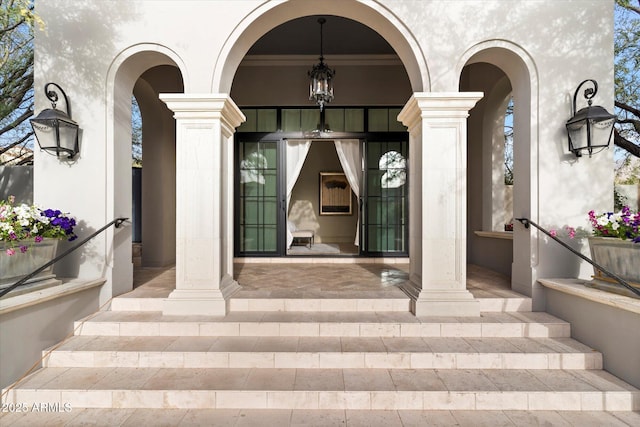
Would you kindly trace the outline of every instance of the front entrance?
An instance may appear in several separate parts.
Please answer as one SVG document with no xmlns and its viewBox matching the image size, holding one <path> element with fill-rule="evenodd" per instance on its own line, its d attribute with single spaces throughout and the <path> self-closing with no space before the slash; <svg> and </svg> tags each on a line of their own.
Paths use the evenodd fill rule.
<svg viewBox="0 0 640 427">
<path fill-rule="evenodd" d="M 317 109 L 274 109 L 244 109 L 248 121 L 237 130 L 235 148 L 235 256 L 395 256 L 408 256 L 408 135 L 396 120 L 398 108 L 331 108 L 321 112 Z"/>
</svg>

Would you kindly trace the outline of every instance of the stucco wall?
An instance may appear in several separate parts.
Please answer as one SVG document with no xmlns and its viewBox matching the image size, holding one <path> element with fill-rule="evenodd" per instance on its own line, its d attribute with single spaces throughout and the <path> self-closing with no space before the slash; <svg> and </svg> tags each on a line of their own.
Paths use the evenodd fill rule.
<svg viewBox="0 0 640 427">
<path fill-rule="evenodd" d="M 613 1 L 587 0 L 578 2 L 547 0 L 521 1 L 509 8 L 500 0 L 455 2 L 441 1 L 384 0 L 365 2 L 341 0 L 294 1 L 290 2 L 253 0 L 185 1 L 133 0 L 69 2 L 65 0 L 52 0 L 38 3 L 37 10 L 48 26 L 36 36 L 35 87 L 54 80 L 63 86 L 72 104 L 73 117 L 81 126 L 81 155 L 72 165 L 35 152 L 34 199 L 41 204 L 63 206 L 83 221 L 81 237 L 118 216 L 130 216 L 130 176 L 122 171 L 131 167 L 127 144 L 130 95 L 137 78 L 152 66 L 169 64 L 179 67 L 186 94 L 231 93 L 235 76 L 245 72 L 238 68 L 250 46 L 269 30 L 289 20 L 306 15 L 338 15 L 357 20 L 381 34 L 394 49 L 403 63 L 412 91 L 458 92 L 461 70 L 469 62 L 490 62 L 502 69 L 514 86 L 516 108 L 524 112 L 514 125 L 524 138 L 516 147 L 515 159 L 519 164 L 514 195 L 514 215 L 530 217 L 548 228 L 586 224 L 586 211 L 612 208 L 613 150 L 577 159 L 567 151 L 564 124 L 571 113 L 571 98 L 579 82 L 591 77 L 600 83 L 595 103 L 613 110 Z M 514 234 L 518 289 L 529 293 L 536 277 L 564 277 L 576 274 L 587 276 L 587 268 L 536 234 L 517 225 Z M 130 238 L 124 230 L 114 246 L 112 231 L 101 237 L 79 259 L 75 273 L 84 277 L 106 276 L 109 281 L 105 291 L 115 295 L 131 287 Z M 395 89 L 383 81 L 368 95 L 367 102 L 384 104 Z M 289 85 L 279 80 L 268 90 L 287 93 Z M 41 91 L 36 91 L 36 110 L 48 105 Z M 336 94 L 337 101 L 352 88 L 348 87 Z M 74 182 L 74 191 L 58 191 Z M 292 90 L 306 93 L 306 83 Z M 337 68 L 336 89 L 343 71 Z M 355 75 L 368 77 L 365 68 Z M 575 197 L 588 188 L 587 197 Z M 307 67 L 298 78 L 305 80 Z M 540 22 L 545 22 L 545 31 L 540 31 Z"/>
<path fill-rule="evenodd" d="M 571 323 L 571 336 L 577 340 L 595 349 L 603 354 L 604 369 L 640 389 L 640 340 L 637 335 L 640 328 L 640 314 L 620 309 L 607 305 L 557 291 L 553 289 L 545 288 L 546 311 L 551 314 Z"/>
<path fill-rule="evenodd" d="M 60 342 L 73 331 L 73 322 L 97 311 L 99 307 L 98 298 L 100 287 L 92 288 L 68 295 L 63 296 L 13 311 L 6 312 L 4 308 L 11 298 L 7 297 L 3 298 L 3 309 L 0 313 L 0 365 L 0 390 L 19 379 L 35 363 L 40 362 L 42 355 L 42 351 Z M 50 287 L 46 292 L 55 289 Z M 64 285 L 56 288 L 61 289 Z"/>
<path fill-rule="evenodd" d="M 625 203 L 633 210 L 640 210 L 640 183 L 637 184 L 619 185 L 614 186 L 621 196 L 625 198 Z"/>
</svg>

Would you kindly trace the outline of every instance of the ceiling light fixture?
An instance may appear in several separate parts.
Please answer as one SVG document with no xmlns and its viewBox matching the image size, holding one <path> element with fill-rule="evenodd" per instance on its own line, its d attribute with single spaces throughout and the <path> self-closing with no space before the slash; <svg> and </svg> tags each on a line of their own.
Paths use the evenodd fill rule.
<svg viewBox="0 0 640 427">
<path fill-rule="evenodd" d="M 309 99 L 316 102 L 320 107 L 321 112 L 324 107 L 324 105 L 332 101 L 334 97 L 332 81 L 336 71 L 330 68 L 324 63 L 323 50 L 323 26 L 326 22 L 326 18 L 319 18 L 317 22 L 320 24 L 320 62 L 313 67 L 308 73 L 310 80 L 310 94 Z"/>
</svg>

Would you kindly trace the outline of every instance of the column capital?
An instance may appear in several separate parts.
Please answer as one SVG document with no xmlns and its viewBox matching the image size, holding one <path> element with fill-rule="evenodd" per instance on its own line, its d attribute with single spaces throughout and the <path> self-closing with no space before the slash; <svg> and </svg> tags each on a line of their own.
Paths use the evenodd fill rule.
<svg viewBox="0 0 640 427">
<path fill-rule="evenodd" d="M 415 92 L 407 102 L 399 114 L 398 119 L 406 126 L 410 129 L 419 123 L 419 119 L 428 118 L 467 118 L 469 114 L 469 110 L 484 96 L 484 92 Z"/>
<path fill-rule="evenodd" d="M 223 123 L 233 129 L 237 127 L 247 119 L 229 95 L 225 94 L 196 94 L 168 93 L 166 94 L 160 94 L 160 98 L 174 114 L 174 118 L 179 119 L 221 119 Z"/>
</svg>

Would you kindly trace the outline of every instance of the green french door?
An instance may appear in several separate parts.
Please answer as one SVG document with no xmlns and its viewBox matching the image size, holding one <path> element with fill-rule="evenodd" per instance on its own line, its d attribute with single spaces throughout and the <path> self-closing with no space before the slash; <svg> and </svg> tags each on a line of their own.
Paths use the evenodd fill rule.
<svg viewBox="0 0 640 427">
<path fill-rule="evenodd" d="M 277 255 L 282 253 L 283 243 L 279 237 L 281 233 L 280 224 L 284 224 L 282 201 L 282 176 L 278 173 L 281 169 L 280 141 L 261 141 L 257 142 L 241 142 L 237 144 L 236 159 L 237 170 L 236 177 L 236 188 L 238 192 L 236 199 L 236 246 L 235 250 L 237 255 Z"/>
<path fill-rule="evenodd" d="M 330 107 L 321 112 L 315 107 L 294 108 L 264 107 L 242 109 L 247 119 L 237 130 L 235 138 L 234 241 L 235 256 L 283 256 L 287 254 L 286 240 L 286 139 L 308 139 L 311 132 L 315 139 L 344 140 L 359 139 L 362 143 L 362 173 L 359 189 L 360 203 L 354 214 L 360 215 L 359 254 L 366 256 L 408 256 L 408 134 L 405 127 L 396 120 L 401 107 Z M 308 197 L 320 197 L 313 194 Z"/>
<path fill-rule="evenodd" d="M 361 200 L 361 253 L 368 255 L 404 255 L 408 253 L 408 174 L 407 165 L 408 145 L 406 140 L 402 141 L 368 141 L 363 144 L 364 162 L 364 183 Z"/>
</svg>

